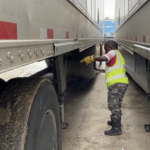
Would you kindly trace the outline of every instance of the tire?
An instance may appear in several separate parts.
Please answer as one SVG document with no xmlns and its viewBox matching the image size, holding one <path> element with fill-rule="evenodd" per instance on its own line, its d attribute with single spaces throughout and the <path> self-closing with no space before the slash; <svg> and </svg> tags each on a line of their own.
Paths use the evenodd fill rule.
<svg viewBox="0 0 150 150">
<path fill-rule="evenodd" d="M 6 84 L 6 82 L 2 79 L 0 79 L 0 94 L 1 94 Z"/>
<path fill-rule="evenodd" d="M 61 130 L 60 115 L 58 101 L 52 84 L 49 80 L 45 79 L 37 79 L 33 80 L 27 79 L 15 79 L 9 81 L 8 85 L 5 91 L 0 98 L 0 112 L 1 116 L 0 117 L 0 141 L 4 141 L 0 143 L 0 149 L 11 149 L 16 150 L 20 149 L 29 150 L 61 150 Z M 3 113 L 4 109 L 5 109 L 6 117 Z"/>
</svg>

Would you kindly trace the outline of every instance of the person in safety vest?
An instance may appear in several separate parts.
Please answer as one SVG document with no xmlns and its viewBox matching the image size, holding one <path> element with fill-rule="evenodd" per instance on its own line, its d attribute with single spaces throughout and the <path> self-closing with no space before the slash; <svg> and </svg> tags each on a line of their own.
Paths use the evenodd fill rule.
<svg viewBox="0 0 150 150">
<path fill-rule="evenodd" d="M 104 135 L 109 135 L 111 136 L 116 135 L 120 135 L 122 134 L 121 125 L 121 118 L 122 114 L 121 109 L 122 102 L 124 95 L 126 92 L 129 82 L 128 83 L 128 78 L 126 75 L 125 65 L 125 61 L 123 57 L 119 51 L 118 50 L 118 45 L 115 41 L 111 40 L 110 40 L 105 43 L 104 47 L 106 54 L 106 55 L 98 57 L 94 57 L 93 55 L 86 57 L 79 62 L 84 63 L 87 65 L 95 61 L 101 61 L 99 62 L 105 61 L 106 63 L 106 72 L 105 77 L 106 83 L 108 90 L 108 107 L 111 112 L 111 121 L 106 122 L 113 127 L 109 130 L 104 132 L 106 134 Z"/>
</svg>

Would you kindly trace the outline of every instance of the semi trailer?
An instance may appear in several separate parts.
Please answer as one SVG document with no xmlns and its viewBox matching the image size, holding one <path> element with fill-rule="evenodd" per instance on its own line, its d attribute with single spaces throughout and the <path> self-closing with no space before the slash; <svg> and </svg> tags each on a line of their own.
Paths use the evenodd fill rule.
<svg viewBox="0 0 150 150">
<path fill-rule="evenodd" d="M 99 55 L 102 55 L 102 48 L 103 34 L 102 29 L 98 26 L 103 20 L 103 0 L 33 0 L 12 0 L 14 1 L 7 0 L 3 1 L 0 1 L 0 77 L 0 150 L 61 150 L 61 128 L 65 128 L 66 124 L 64 118 L 64 97 L 67 85 L 67 81 L 68 77 L 74 77 L 91 78 L 95 76 L 96 65 L 92 64 L 88 66 L 79 63 L 80 59 L 88 55 L 96 53 L 96 49 L 99 48 Z M 48 67 L 28 77 L 17 78 L 13 78 L 6 82 L 6 81 L 1 78 L 1 74 L 9 71 L 41 60 L 45 60 Z M 43 76 L 51 72 L 53 76 L 52 80 Z"/>
<path fill-rule="evenodd" d="M 126 62 L 126 69 L 128 73 L 144 90 L 148 95 L 149 98 L 150 90 L 150 37 L 150 33 L 149 29 L 150 21 L 149 17 L 150 1 L 148 0 L 131 0 L 133 1 L 125 0 L 116 0 L 115 17 L 116 30 L 115 34 L 115 38 L 121 47 L 121 50 Z"/>
</svg>

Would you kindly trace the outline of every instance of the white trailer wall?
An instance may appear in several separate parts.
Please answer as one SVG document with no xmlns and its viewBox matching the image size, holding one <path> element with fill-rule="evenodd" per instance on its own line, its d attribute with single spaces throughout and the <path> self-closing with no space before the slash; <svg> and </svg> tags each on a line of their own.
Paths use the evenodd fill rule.
<svg viewBox="0 0 150 150">
<path fill-rule="evenodd" d="M 149 13 L 150 9 L 150 1 L 148 0 L 116 0 L 116 30 L 115 37 L 118 43 L 122 46 L 121 51 L 125 59 L 126 63 L 126 70 L 130 75 L 146 92 L 146 93 L 150 93 L 150 82 L 149 84 L 150 78 L 150 72 L 149 68 L 150 64 L 150 54 L 149 47 L 150 49 L 149 43 L 150 45 L 150 29 L 149 31 L 150 21 Z"/>
<path fill-rule="evenodd" d="M 128 18 L 132 16 L 134 12 L 135 13 L 138 9 L 139 8 L 140 8 L 142 4 L 143 4 L 148 0 L 116 0 L 115 11 L 116 28 L 116 30 L 124 23 L 126 22 Z"/>
</svg>

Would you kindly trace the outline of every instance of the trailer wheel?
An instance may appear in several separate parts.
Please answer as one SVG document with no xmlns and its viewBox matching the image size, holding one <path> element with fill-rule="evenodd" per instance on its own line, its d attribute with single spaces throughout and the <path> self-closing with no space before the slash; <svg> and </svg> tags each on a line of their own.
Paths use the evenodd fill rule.
<svg viewBox="0 0 150 150">
<path fill-rule="evenodd" d="M 9 81 L 6 90 L 2 94 L 0 98 L 0 141 L 4 141 L 0 143 L 0 149 L 11 149 L 16 150 L 20 149 L 29 150 L 61 150 L 61 130 L 60 115 L 58 101 L 56 96 L 55 91 L 50 81 L 46 79 L 36 79 L 32 80 L 28 79 L 14 79 Z"/>
<path fill-rule="evenodd" d="M 6 83 L 3 79 L 0 79 L 0 95 L 3 90 Z"/>
</svg>

